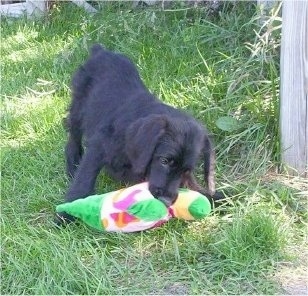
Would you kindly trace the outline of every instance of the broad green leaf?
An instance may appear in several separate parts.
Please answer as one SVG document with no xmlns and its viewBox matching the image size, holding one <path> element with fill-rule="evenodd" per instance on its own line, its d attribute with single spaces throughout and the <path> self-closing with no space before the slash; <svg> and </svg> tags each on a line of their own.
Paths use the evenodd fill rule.
<svg viewBox="0 0 308 296">
<path fill-rule="evenodd" d="M 223 116 L 225 117 L 220 117 L 216 122 L 216 126 L 220 129 L 224 131 L 232 132 L 233 131 L 237 130 L 241 128 L 241 126 L 240 122 L 236 119 L 232 117 L 228 116 Z"/>
</svg>

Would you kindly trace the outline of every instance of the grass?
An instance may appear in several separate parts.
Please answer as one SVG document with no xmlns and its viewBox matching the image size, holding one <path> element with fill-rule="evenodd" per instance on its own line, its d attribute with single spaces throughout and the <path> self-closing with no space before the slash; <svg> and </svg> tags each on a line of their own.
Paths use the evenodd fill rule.
<svg viewBox="0 0 308 296">
<path fill-rule="evenodd" d="M 273 17 L 270 21 L 272 32 L 260 27 L 253 5 L 242 3 L 222 10 L 219 16 L 207 15 L 205 9 L 171 9 L 163 11 L 156 7 L 131 11 L 126 3 L 106 4 L 98 14 L 91 16 L 70 3 L 59 3 L 41 20 L 1 19 L 1 111 L 1 163 L 2 167 L 1 196 L 1 294 L 189 294 L 279 294 L 284 292 L 283 280 L 274 277 L 284 262 L 303 270 L 303 263 L 297 260 L 305 251 L 307 216 L 307 180 L 276 173 L 279 167 L 278 108 L 279 86 L 279 19 Z M 142 233 L 130 234 L 97 233 L 81 225 L 73 225 L 61 230 L 55 229 L 52 222 L 55 205 L 62 202 L 68 183 L 65 173 L 63 150 L 66 138 L 62 124 L 70 99 L 70 79 L 73 72 L 87 55 L 90 45 L 97 42 L 103 43 L 108 48 L 125 53 L 136 63 L 147 86 L 169 104 L 185 109 L 206 125 L 213 135 L 217 150 L 217 186 L 231 198 L 228 205 L 216 210 L 206 219 L 189 223 L 174 220 L 158 229 Z M 98 192 L 104 192 L 117 189 L 119 185 L 101 173 L 98 184 Z"/>
</svg>

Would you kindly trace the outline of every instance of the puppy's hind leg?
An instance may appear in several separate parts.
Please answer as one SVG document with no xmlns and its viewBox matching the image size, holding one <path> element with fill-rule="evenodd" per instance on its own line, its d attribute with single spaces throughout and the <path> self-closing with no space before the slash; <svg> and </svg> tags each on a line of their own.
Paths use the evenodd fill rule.
<svg viewBox="0 0 308 296">
<path fill-rule="evenodd" d="M 80 162 L 83 154 L 82 139 L 82 132 L 81 128 L 82 122 L 82 111 L 84 107 L 84 101 L 87 97 L 91 80 L 84 67 L 82 65 L 75 74 L 72 81 L 72 102 L 70 108 L 68 117 L 65 122 L 68 133 L 68 141 L 65 149 L 66 159 L 66 167 L 67 173 L 69 177 L 74 177 L 76 169 Z"/>
<path fill-rule="evenodd" d="M 66 170 L 67 174 L 70 178 L 74 177 L 77 167 L 79 164 L 81 160 L 83 154 L 82 139 L 82 133 L 80 127 L 80 123 L 78 120 L 74 122 L 74 119 L 73 121 L 70 115 L 66 120 L 66 125 L 68 133 L 68 141 L 65 148 L 66 162 Z"/>
</svg>

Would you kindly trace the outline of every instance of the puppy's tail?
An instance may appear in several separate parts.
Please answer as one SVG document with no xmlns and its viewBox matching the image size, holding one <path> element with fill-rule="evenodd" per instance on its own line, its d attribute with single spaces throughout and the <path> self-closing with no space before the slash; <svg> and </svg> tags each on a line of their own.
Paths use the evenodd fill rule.
<svg viewBox="0 0 308 296">
<path fill-rule="evenodd" d="M 104 47 L 100 44 L 96 44 L 91 47 L 90 53 L 90 57 L 84 65 L 83 65 L 78 69 L 73 77 L 72 81 L 72 85 L 73 99 L 77 100 L 78 101 L 83 100 L 87 97 L 92 81 L 92 76 L 97 66 L 96 55 L 101 54 L 105 51 Z"/>
<path fill-rule="evenodd" d="M 106 49 L 100 44 L 94 44 L 91 48 L 91 49 L 90 51 L 92 56 L 98 54 L 96 53 L 100 53 Z"/>
<path fill-rule="evenodd" d="M 83 99 L 84 98 L 86 98 L 88 93 L 90 84 L 91 84 L 92 78 L 87 72 L 84 66 L 81 66 L 76 72 L 73 77 L 72 82 L 72 86 L 73 100 L 79 101 Z"/>
</svg>

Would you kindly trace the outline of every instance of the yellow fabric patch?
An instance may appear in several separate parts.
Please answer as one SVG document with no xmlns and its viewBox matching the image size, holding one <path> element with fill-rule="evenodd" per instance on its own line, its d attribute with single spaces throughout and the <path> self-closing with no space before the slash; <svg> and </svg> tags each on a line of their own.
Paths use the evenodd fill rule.
<svg viewBox="0 0 308 296">
<path fill-rule="evenodd" d="M 121 194 L 125 189 L 121 189 L 116 192 L 115 193 L 115 194 L 112 199 L 114 201 L 112 202 L 117 202 L 118 200 L 119 198 L 120 200 Z"/>
<path fill-rule="evenodd" d="M 175 202 L 172 206 L 175 216 L 186 220 L 194 220 L 195 218 L 190 214 L 188 210 L 189 206 L 194 200 L 195 198 L 191 196 L 191 193 L 189 192 L 180 192 L 178 197 Z"/>
<path fill-rule="evenodd" d="M 108 224 L 108 219 L 104 218 L 102 220 L 102 224 L 105 230 L 107 228 L 109 223 Z"/>
</svg>

